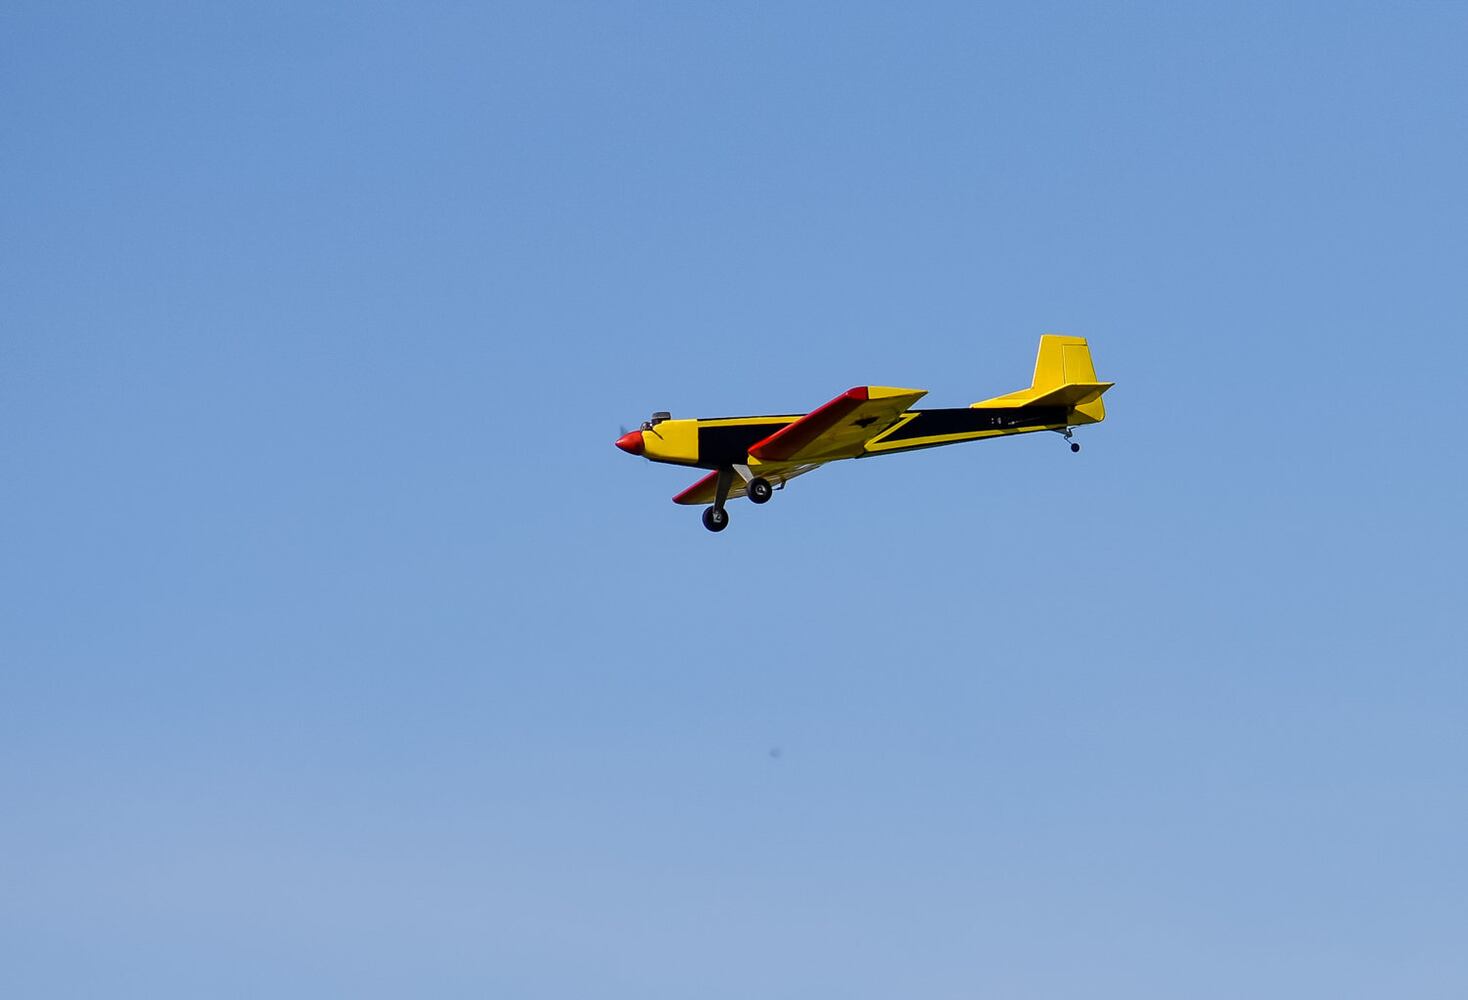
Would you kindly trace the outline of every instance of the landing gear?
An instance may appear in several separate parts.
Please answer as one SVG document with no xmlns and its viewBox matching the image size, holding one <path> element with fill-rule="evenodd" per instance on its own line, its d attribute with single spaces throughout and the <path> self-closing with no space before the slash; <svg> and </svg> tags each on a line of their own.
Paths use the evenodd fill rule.
<svg viewBox="0 0 1468 1000">
<path fill-rule="evenodd" d="M 702 515 L 703 524 L 709 531 L 720 532 L 727 527 L 729 520 L 726 503 L 734 478 L 736 467 L 731 466 L 718 469 L 715 487 L 715 497 L 713 506 L 706 508 Z M 764 504 L 771 499 L 774 487 L 767 479 L 757 476 L 751 476 L 747 467 L 738 466 L 740 476 L 748 477 L 744 485 L 745 494 L 754 504 Z"/>
<path fill-rule="evenodd" d="M 702 518 L 704 526 L 711 532 L 724 531 L 730 520 L 725 506 L 734 473 L 731 467 L 719 468 L 716 481 L 714 505 L 703 512 Z"/>
</svg>

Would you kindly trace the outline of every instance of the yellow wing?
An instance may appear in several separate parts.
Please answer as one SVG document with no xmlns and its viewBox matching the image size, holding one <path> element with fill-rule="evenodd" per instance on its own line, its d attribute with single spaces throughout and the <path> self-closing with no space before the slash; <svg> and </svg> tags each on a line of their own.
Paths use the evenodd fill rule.
<svg viewBox="0 0 1468 1000">
<path fill-rule="evenodd" d="M 887 429 L 909 408 L 925 395 L 927 391 L 879 386 L 857 386 L 750 447 L 748 456 L 758 464 L 821 462 L 861 455 L 866 442 Z"/>
<path fill-rule="evenodd" d="M 712 472 L 673 498 L 675 503 L 686 505 L 711 505 L 715 500 L 718 472 Z M 790 463 L 779 463 L 772 466 L 760 465 L 756 471 L 778 489 L 790 480 L 820 467 L 823 463 L 800 464 Z M 746 495 L 746 481 L 737 473 L 732 479 L 727 499 L 735 499 Z"/>
<path fill-rule="evenodd" d="M 876 386 L 860 386 L 849 390 L 815 410 L 786 425 L 748 448 L 749 465 L 736 467 L 740 474 L 733 477 L 728 494 L 729 500 L 747 495 L 744 474 L 760 476 L 777 487 L 832 460 L 855 457 L 861 454 L 867 441 L 887 430 L 914 403 L 925 395 L 927 391 Z M 689 505 L 710 504 L 715 501 L 718 473 L 712 472 L 673 498 L 676 503 Z"/>
</svg>

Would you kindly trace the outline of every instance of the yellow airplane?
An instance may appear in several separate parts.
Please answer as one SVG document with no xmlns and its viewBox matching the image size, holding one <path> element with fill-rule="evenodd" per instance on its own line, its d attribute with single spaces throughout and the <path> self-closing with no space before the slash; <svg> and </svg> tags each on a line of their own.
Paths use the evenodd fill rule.
<svg viewBox="0 0 1468 1000">
<path fill-rule="evenodd" d="M 879 386 L 857 386 L 806 415 L 779 415 L 705 419 L 672 419 L 667 412 L 657 412 L 637 430 L 624 433 L 615 443 L 623 451 L 657 462 L 714 470 L 672 499 L 684 505 L 712 504 L 703 512 L 703 523 L 709 531 L 720 532 L 729 524 L 726 500 L 744 496 L 761 505 L 789 481 L 834 460 L 874 456 L 988 438 L 1051 430 L 1071 440 L 1073 427 L 1103 421 L 1105 413 L 1101 397 L 1114 383 L 1097 381 L 1086 339 L 1044 334 L 1040 343 L 1032 384 L 1027 388 L 959 408 L 909 410 L 927 391 Z M 1079 452 L 1080 443 L 1070 442 L 1071 452 Z"/>
</svg>

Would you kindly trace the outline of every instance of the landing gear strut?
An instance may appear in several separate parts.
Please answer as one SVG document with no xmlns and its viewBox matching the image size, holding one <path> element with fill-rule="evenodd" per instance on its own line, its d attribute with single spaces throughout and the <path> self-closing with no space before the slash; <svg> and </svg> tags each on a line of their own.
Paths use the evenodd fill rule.
<svg viewBox="0 0 1468 1000">
<path fill-rule="evenodd" d="M 733 469 L 729 467 L 719 468 L 717 476 L 714 505 L 704 510 L 702 517 L 704 526 L 711 532 L 720 532 L 728 526 L 729 516 L 725 507 L 733 475 Z"/>
</svg>

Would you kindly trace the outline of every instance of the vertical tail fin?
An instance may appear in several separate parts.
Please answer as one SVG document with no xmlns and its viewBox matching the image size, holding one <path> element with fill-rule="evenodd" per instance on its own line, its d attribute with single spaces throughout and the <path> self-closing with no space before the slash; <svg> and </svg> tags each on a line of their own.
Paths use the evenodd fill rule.
<svg viewBox="0 0 1468 1000">
<path fill-rule="evenodd" d="M 1007 407 L 1053 405 L 1070 406 L 1070 424 L 1099 423 L 1106 415 L 1101 396 L 1113 383 L 1098 382 L 1086 338 L 1047 334 L 1041 337 L 1031 387 L 974 404 L 975 407 Z"/>
<path fill-rule="evenodd" d="M 1070 384 L 1093 384 L 1097 381 L 1087 342 L 1085 338 L 1049 334 L 1041 336 L 1031 389 L 1046 391 Z"/>
<path fill-rule="evenodd" d="M 1043 394 L 1066 387 L 1090 387 L 1096 391 L 1083 394 L 1071 393 L 1074 399 L 1066 399 L 1072 406 L 1076 423 L 1100 422 L 1106 416 L 1101 394 L 1111 385 L 1098 382 L 1086 338 L 1048 334 L 1041 337 L 1031 389 Z"/>
</svg>

